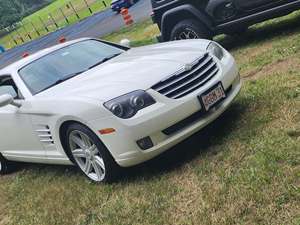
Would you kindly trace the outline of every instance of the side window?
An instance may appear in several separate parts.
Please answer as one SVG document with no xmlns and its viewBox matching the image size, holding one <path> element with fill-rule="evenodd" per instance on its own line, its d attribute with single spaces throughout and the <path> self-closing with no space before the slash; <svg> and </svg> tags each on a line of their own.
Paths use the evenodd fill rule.
<svg viewBox="0 0 300 225">
<path fill-rule="evenodd" d="M 12 76 L 0 76 L 0 95 L 9 94 L 15 99 L 18 99 L 23 98 L 17 87 L 11 77 Z"/>
</svg>

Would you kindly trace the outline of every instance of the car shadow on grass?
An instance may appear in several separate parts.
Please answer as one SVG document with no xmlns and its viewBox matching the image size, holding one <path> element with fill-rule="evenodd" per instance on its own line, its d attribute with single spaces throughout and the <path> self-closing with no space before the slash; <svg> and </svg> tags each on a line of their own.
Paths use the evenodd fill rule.
<svg viewBox="0 0 300 225">
<path fill-rule="evenodd" d="M 287 17 L 274 19 L 275 20 L 264 22 L 265 24 L 261 25 L 261 24 L 250 27 L 248 31 L 243 34 L 235 36 L 223 35 L 216 38 L 217 41 L 228 50 L 233 50 L 241 47 L 245 47 L 252 44 L 259 44 L 266 41 L 266 40 L 274 38 L 280 35 L 284 35 L 286 36 L 294 34 L 299 33 L 300 29 L 300 12 L 294 12 L 298 14 L 293 16 L 288 15 Z"/>
<path fill-rule="evenodd" d="M 132 181 L 141 179 L 146 180 L 151 179 L 158 175 L 168 173 L 189 163 L 198 157 L 203 156 L 207 154 L 211 155 L 215 155 L 224 150 L 219 148 L 211 148 L 215 145 L 219 145 L 223 143 L 237 127 L 237 125 L 243 116 L 247 108 L 242 104 L 236 102 L 222 115 L 212 123 L 200 131 L 190 137 L 184 141 L 153 159 L 142 164 L 129 168 L 124 169 L 120 181 Z"/>
</svg>

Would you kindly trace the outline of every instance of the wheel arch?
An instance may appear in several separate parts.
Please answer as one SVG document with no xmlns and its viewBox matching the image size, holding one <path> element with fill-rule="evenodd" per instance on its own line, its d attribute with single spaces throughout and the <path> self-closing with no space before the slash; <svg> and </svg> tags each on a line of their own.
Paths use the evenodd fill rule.
<svg viewBox="0 0 300 225">
<path fill-rule="evenodd" d="M 70 154 L 67 150 L 67 142 L 66 135 L 68 127 L 72 124 L 80 124 L 80 125 L 85 127 L 91 131 L 91 132 L 95 133 L 91 127 L 90 127 L 86 124 L 77 120 L 71 119 L 70 120 L 66 120 L 62 122 L 59 126 L 59 131 L 58 136 L 59 134 L 59 140 L 63 150 L 70 160 L 73 158 L 69 156 L 71 155 Z M 99 136 L 100 135 L 95 134 L 97 137 L 99 141 L 104 148 L 111 156 L 114 160 L 114 158 L 112 154 L 106 146 Z"/>
<path fill-rule="evenodd" d="M 170 10 L 163 14 L 162 19 L 161 31 L 163 37 L 163 41 L 168 41 L 170 38 L 171 32 L 174 27 L 177 23 L 186 19 L 194 19 L 202 23 L 206 28 L 212 32 L 213 32 L 213 23 L 209 16 L 206 14 L 198 10 L 194 7 L 192 5 L 186 4 L 174 8 Z"/>
<path fill-rule="evenodd" d="M 75 120 L 67 120 L 60 124 L 59 129 L 59 140 L 63 150 L 70 160 L 74 163 L 71 156 L 70 157 L 70 152 L 67 151 L 67 146 L 66 135 L 68 127 L 72 124 L 77 123 L 86 126 L 80 122 Z"/>
</svg>

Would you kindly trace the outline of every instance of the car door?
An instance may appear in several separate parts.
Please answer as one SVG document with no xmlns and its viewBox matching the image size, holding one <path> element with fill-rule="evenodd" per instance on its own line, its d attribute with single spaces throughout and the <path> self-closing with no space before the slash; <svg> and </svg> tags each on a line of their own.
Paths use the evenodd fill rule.
<svg viewBox="0 0 300 225">
<path fill-rule="evenodd" d="M 33 129 L 30 116 L 22 112 L 22 106 L 19 108 L 15 106 L 11 105 L 7 105 L 0 108 L 0 151 L 7 159 L 12 160 L 17 160 L 28 162 L 38 162 L 42 159 L 46 157 L 46 153 L 43 147 Z M 9 94 L 13 96 L 17 100 L 21 102 L 25 101 L 22 96 L 22 94 L 16 86 L 11 76 L 7 75 L 0 75 L 0 95 Z"/>
<path fill-rule="evenodd" d="M 242 10 L 247 11 L 253 10 L 264 6 L 270 5 L 270 7 L 271 7 L 280 3 L 281 2 L 285 2 L 288 0 L 234 0 L 236 7 Z"/>
</svg>

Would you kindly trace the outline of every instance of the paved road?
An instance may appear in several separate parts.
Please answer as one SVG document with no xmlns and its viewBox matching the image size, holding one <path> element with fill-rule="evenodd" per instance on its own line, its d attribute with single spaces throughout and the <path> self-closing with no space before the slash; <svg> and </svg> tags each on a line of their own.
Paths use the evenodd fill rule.
<svg viewBox="0 0 300 225">
<path fill-rule="evenodd" d="M 55 32 L 49 34 L 43 37 L 11 49 L 4 53 L 0 54 L 0 69 L 20 59 L 23 53 L 26 52 L 33 53 L 39 50 L 55 45 L 60 37 L 63 36 L 69 40 L 84 37 L 101 37 L 105 35 L 118 30 L 122 27 L 124 27 L 124 23 L 121 16 L 115 13 L 108 9 L 108 10 L 98 13 L 76 24 L 66 27 Z M 151 12 L 151 5 L 150 0 L 141 0 L 129 10 L 135 22 L 140 21 L 149 17 Z"/>
</svg>

